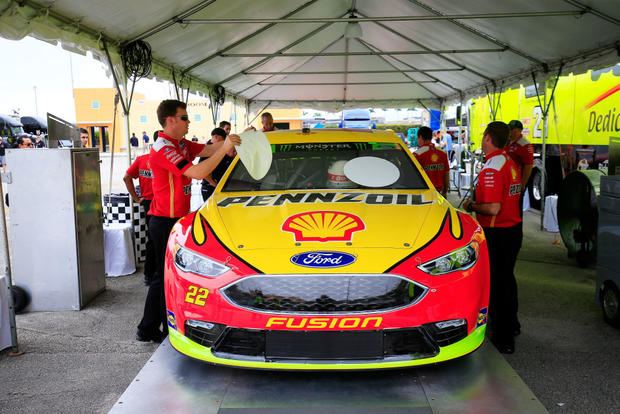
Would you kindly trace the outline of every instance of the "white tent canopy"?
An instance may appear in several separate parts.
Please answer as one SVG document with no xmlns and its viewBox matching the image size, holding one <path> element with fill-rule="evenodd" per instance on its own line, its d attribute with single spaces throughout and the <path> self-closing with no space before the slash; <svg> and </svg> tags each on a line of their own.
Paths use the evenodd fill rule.
<svg viewBox="0 0 620 414">
<path fill-rule="evenodd" d="M 285 107 L 311 107 L 332 110 L 354 107 L 413 107 L 422 105 L 437 108 L 440 104 L 458 101 L 525 82 L 532 83 L 532 71 L 541 80 L 559 73 L 577 73 L 614 64 L 620 60 L 620 8 L 617 0 L 481 0 L 461 2 L 450 0 L 209 0 L 205 1 L 119 0 L 94 1 L 72 0 L 18 1 L 0 0 L 0 36 L 16 40 L 28 35 L 51 42 L 61 41 L 64 47 L 74 51 L 91 51 L 98 57 L 105 60 L 104 42 L 108 47 L 117 74 L 123 78 L 117 47 L 134 40 L 145 40 L 151 47 L 154 60 L 151 76 L 176 82 L 179 86 L 207 94 L 216 85 L 223 85 L 227 94 L 258 108 L 267 105 Z"/>
</svg>

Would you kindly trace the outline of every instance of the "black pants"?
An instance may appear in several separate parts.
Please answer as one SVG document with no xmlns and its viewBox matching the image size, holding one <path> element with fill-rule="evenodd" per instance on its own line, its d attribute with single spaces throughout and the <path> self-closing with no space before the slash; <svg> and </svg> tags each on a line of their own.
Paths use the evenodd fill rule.
<svg viewBox="0 0 620 414">
<path fill-rule="evenodd" d="M 215 189 L 216 188 L 205 181 L 207 180 L 203 180 L 201 187 L 201 191 L 203 199 L 203 201 L 207 201 L 207 200 L 213 193 Z"/>
<path fill-rule="evenodd" d="M 144 208 L 146 212 L 147 235 L 146 252 L 146 258 L 144 268 L 144 274 L 145 278 L 149 283 L 153 278 L 156 266 L 155 257 L 154 245 L 152 239 L 148 233 L 149 223 L 151 217 L 153 217 L 148 213 L 150 212 L 151 200 L 144 199 L 141 204 Z"/>
<path fill-rule="evenodd" d="M 518 306 L 518 296 L 516 279 L 514 273 L 514 267 L 522 242 L 522 222 L 512 227 L 504 228 L 484 228 L 485 235 L 489 254 L 490 270 L 489 324 L 494 336 L 501 338 L 512 338 L 513 332 L 520 327 L 517 316 Z"/>
<path fill-rule="evenodd" d="M 149 334 L 159 330 L 163 323 L 164 331 L 167 324 L 166 319 L 166 309 L 164 291 L 164 271 L 166 247 L 170 232 L 178 218 L 171 218 L 155 216 L 151 216 L 149 223 L 149 236 L 153 243 L 155 260 L 155 269 L 151 283 L 150 283 L 145 304 L 143 317 L 138 327 L 142 333 Z"/>
</svg>

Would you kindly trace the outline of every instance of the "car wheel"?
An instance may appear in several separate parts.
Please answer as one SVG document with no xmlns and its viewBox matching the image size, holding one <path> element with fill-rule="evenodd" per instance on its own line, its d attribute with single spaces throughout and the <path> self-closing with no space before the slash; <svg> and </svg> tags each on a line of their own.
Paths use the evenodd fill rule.
<svg viewBox="0 0 620 414">
<path fill-rule="evenodd" d="M 11 286 L 11 291 L 13 299 L 13 306 L 16 313 L 21 312 L 30 302 L 30 297 L 28 293 L 22 288 L 14 285 L 15 286 Z"/>
<path fill-rule="evenodd" d="M 601 307 L 603 311 L 603 315 L 606 322 L 615 327 L 620 329 L 620 294 L 616 286 L 610 283 L 606 283 L 601 294 Z"/>
<path fill-rule="evenodd" d="M 538 210 L 542 209 L 541 208 L 542 192 L 541 190 L 542 176 L 540 169 L 534 168 L 532 172 L 531 177 L 528 184 L 528 189 L 530 204 L 531 208 Z"/>
</svg>

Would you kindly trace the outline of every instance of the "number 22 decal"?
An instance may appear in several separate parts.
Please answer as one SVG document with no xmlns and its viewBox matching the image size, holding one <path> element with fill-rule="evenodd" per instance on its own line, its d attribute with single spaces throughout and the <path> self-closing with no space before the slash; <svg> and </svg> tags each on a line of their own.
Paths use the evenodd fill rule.
<svg viewBox="0 0 620 414">
<path fill-rule="evenodd" d="M 185 302 L 194 304 L 200 306 L 205 306 L 205 301 L 209 293 L 208 289 L 204 288 L 199 288 L 193 285 L 188 286 L 188 291 L 186 295 Z"/>
</svg>

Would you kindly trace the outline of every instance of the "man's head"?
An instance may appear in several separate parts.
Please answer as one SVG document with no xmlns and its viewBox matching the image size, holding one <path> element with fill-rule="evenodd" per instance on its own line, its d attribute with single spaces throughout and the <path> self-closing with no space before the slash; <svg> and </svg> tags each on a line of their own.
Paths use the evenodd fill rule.
<svg viewBox="0 0 620 414">
<path fill-rule="evenodd" d="M 508 125 L 509 131 L 509 135 L 510 141 L 515 141 L 521 138 L 522 137 L 523 125 L 520 120 L 511 120 Z"/>
<path fill-rule="evenodd" d="M 272 113 L 266 112 L 261 115 L 261 119 L 263 127 L 266 131 L 270 131 L 273 130 L 274 125 L 273 124 L 273 118 L 271 114 Z"/>
<path fill-rule="evenodd" d="M 22 137 L 24 136 L 17 138 L 18 149 L 19 148 L 32 148 L 34 145 L 29 137 Z"/>
<path fill-rule="evenodd" d="M 219 128 L 223 129 L 226 133 L 227 135 L 230 134 L 231 130 L 231 123 L 227 121 L 221 121 L 219 125 Z"/>
<path fill-rule="evenodd" d="M 423 126 L 418 130 L 417 137 L 418 141 L 418 145 L 421 146 L 427 144 L 431 142 L 433 136 L 433 132 L 429 127 Z"/>
<path fill-rule="evenodd" d="M 223 141 L 225 140 L 227 135 L 224 129 L 220 128 L 216 128 L 212 130 L 211 135 L 211 142 L 215 143 L 218 142 Z"/>
<path fill-rule="evenodd" d="M 146 135 L 146 131 L 143 131 L 142 134 L 145 135 Z"/>
<path fill-rule="evenodd" d="M 80 134 L 80 138 L 82 145 L 83 148 L 86 148 L 88 145 L 89 135 L 87 130 L 83 128 L 80 128 L 79 130 Z"/>
<path fill-rule="evenodd" d="M 157 115 L 159 123 L 162 125 L 165 134 L 173 138 L 180 139 L 188 132 L 188 128 L 190 123 L 186 108 L 186 103 L 176 100 L 163 100 L 157 108 Z"/>
<path fill-rule="evenodd" d="M 486 156 L 487 155 L 499 149 L 503 149 L 507 143 L 508 139 L 509 132 L 508 125 L 503 122 L 499 121 L 495 121 L 488 124 L 483 134 L 482 145 L 482 149 Z"/>
</svg>

